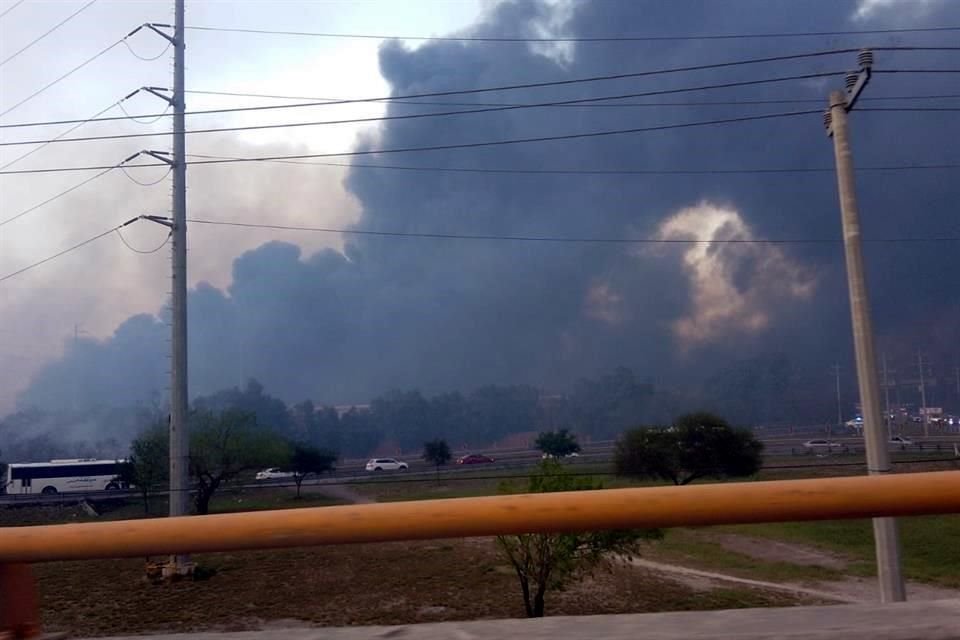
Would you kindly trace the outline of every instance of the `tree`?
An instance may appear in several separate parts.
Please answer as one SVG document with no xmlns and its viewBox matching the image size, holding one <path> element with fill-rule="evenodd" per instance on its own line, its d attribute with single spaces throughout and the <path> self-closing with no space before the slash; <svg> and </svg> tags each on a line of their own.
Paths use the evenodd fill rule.
<svg viewBox="0 0 960 640">
<path fill-rule="evenodd" d="M 435 466 L 437 475 L 437 479 L 439 483 L 439 472 L 440 466 L 447 464 L 452 457 L 449 445 L 445 440 L 439 439 L 435 439 L 425 443 L 422 456 L 423 460 Z"/>
<path fill-rule="evenodd" d="M 378 428 L 370 412 L 353 407 L 341 415 L 339 422 L 343 445 L 341 451 L 347 456 L 362 457 L 371 453 L 383 439 L 384 435 Z"/>
<path fill-rule="evenodd" d="M 169 477 L 169 434 L 165 424 L 157 423 L 139 435 L 130 445 L 130 453 L 126 464 L 121 465 L 120 480 L 136 488 L 141 493 L 145 515 L 150 513 L 149 501 L 151 492 L 166 485 Z"/>
<path fill-rule="evenodd" d="M 535 440 L 535 446 L 545 454 L 552 458 L 562 458 L 579 452 L 581 449 L 574 434 L 569 433 L 568 429 L 561 429 L 558 431 L 553 431 L 541 432 Z"/>
<path fill-rule="evenodd" d="M 295 444 L 290 459 L 289 470 L 294 473 L 293 478 L 297 488 L 296 499 L 301 498 L 301 485 L 306 476 L 313 474 L 319 476 L 325 472 L 333 470 L 338 455 L 332 451 L 320 449 L 309 445 Z"/>
<path fill-rule="evenodd" d="M 469 423 L 458 432 L 465 434 L 473 444 L 489 444 L 511 434 L 534 432 L 540 423 L 540 391 L 534 387 L 523 385 L 502 386 L 488 385 L 474 390 L 467 399 L 468 407 Z"/>
<path fill-rule="evenodd" d="M 313 421 L 313 430 L 308 434 L 310 442 L 317 447 L 339 452 L 344 450 L 340 418 L 335 407 L 324 406 L 316 409 Z"/>
<path fill-rule="evenodd" d="M 285 437 L 295 437 L 293 420 L 286 404 L 281 400 L 265 393 L 263 385 L 255 379 L 250 378 L 243 389 L 236 388 L 220 390 L 208 396 L 195 398 L 193 405 L 198 411 L 215 412 L 223 412 L 229 410 L 243 411 L 252 414 L 259 425 Z"/>
<path fill-rule="evenodd" d="M 243 472 L 260 467 L 283 466 L 289 455 L 287 444 L 271 430 L 258 427 L 256 417 L 250 413 L 230 408 L 222 413 L 199 412 L 193 416 L 191 427 L 190 452 L 190 473 L 195 483 L 195 509 L 197 514 L 206 514 L 209 510 L 210 499 L 221 486 Z"/>
<path fill-rule="evenodd" d="M 418 390 L 408 391 L 392 390 L 372 400 L 370 406 L 370 414 L 375 425 L 386 438 L 396 441 L 401 447 L 407 449 L 415 447 L 428 433 L 429 403 Z"/>
<path fill-rule="evenodd" d="M 620 475 L 668 480 L 677 485 L 684 485 L 701 478 L 747 477 L 755 474 L 761 466 L 763 445 L 751 432 L 732 428 L 723 418 L 709 413 L 690 413 L 678 418 L 671 427 L 638 428 L 625 432 L 616 443 L 614 457 L 616 472 Z"/>
<path fill-rule="evenodd" d="M 469 421 L 469 411 L 467 401 L 460 392 L 439 394 L 429 399 L 428 416 L 428 426 L 436 436 L 445 439 L 461 437 Z"/>
<path fill-rule="evenodd" d="M 545 610 L 545 595 L 548 590 L 560 590 L 571 580 L 595 567 L 607 558 L 634 554 L 639 539 L 661 537 L 658 530 L 624 530 L 614 531 L 552 534 L 523 534 L 497 537 L 498 546 L 513 568 L 519 580 L 527 617 L 543 617 Z M 555 460 L 545 460 L 530 479 L 526 492 L 533 493 L 592 490 L 602 489 L 602 485 L 589 478 L 572 476 Z M 509 492 L 509 487 L 501 486 L 502 492 Z"/>
<path fill-rule="evenodd" d="M 596 379 L 583 379 L 576 384 L 567 401 L 570 425 L 579 433 L 596 437 L 612 437 L 639 421 L 656 419 L 658 397 L 653 385 L 639 380 L 632 369 L 625 367 L 619 367 L 608 373 L 604 373 Z"/>
</svg>

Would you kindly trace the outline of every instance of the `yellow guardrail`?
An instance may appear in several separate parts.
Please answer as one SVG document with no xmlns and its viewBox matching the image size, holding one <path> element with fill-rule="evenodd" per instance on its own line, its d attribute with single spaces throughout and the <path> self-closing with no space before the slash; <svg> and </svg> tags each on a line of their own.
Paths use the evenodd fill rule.
<svg viewBox="0 0 960 640">
<path fill-rule="evenodd" d="M 501 496 L 293 509 L 216 515 L 74 524 L 0 528 L 0 564 L 258 549 L 319 545 L 481 536 L 516 533 L 664 527 L 960 513 L 960 470 L 909 474 L 778 481 L 728 483 Z"/>
<path fill-rule="evenodd" d="M 74 524 L 0 528 L 0 640 L 30 638 L 40 635 L 38 601 L 28 562 L 159 555 L 336 544 L 497 535 L 515 533 L 662 527 L 960 513 L 960 471 L 925 473 L 763 482 L 749 482 L 486 497 L 268 511 L 216 515 Z"/>
</svg>

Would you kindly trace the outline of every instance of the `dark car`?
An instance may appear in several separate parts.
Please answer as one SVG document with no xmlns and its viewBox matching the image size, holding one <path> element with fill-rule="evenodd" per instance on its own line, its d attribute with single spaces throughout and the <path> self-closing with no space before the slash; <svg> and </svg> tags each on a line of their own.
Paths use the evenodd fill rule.
<svg viewBox="0 0 960 640">
<path fill-rule="evenodd" d="M 460 457 L 457 461 L 458 464 L 475 464 L 494 463 L 494 458 L 480 454 L 470 454 Z"/>
</svg>

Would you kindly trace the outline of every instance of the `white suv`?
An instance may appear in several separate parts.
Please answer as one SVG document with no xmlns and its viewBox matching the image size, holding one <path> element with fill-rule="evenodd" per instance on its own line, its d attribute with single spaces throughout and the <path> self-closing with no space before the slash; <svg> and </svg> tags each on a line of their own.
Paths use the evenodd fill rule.
<svg viewBox="0 0 960 640">
<path fill-rule="evenodd" d="M 293 472 L 283 471 L 280 469 L 275 467 L 266 469 L 257 473 L 255 477 L 257 481 L 273 480 L 293 478 L 295 474 Z"/>
<path fill-rule="evenodd" d="M 368 461 L 365 467 L 366 471 L 404 471 L 408 469 L 407 463 L 391 458 L 375 458 Z"/>
<path fill-rule="evenodd" d="M 842 446 L 837 443 L 829 440 L 821 439 L 814 439 L 803 443 L 803 447 L 811 451 L 831 450 Z"/>
</svg>

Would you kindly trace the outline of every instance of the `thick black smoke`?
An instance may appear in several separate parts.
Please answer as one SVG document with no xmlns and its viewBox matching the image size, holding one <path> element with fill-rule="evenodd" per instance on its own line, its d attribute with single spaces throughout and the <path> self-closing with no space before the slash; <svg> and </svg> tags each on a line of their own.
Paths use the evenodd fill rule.
<svg viewBox="0 0 960 640">
<path fill-rule="evenodd" d="M 268 243 L 235 259 L 232 285 L 224 291 L 202 284 L 190 296 L 191 390 L 198 395 L 254 377 L 284 399 L 334 403 L 362 402 L 387 388 L 418 388 L 431 392 L 497 382 L 561 388 L 578 378 L 622 364 L 659 383 L 690 388 L 747 360 L 770 358 L 775 368 L 793 371 L 793 383 L 822 389 L 829 416 L 831 382 L 826 372 L 836 359 L 848 364 L 851 346 L 842 250 L 839 245 L 713 245 L 699 253 L 687 246 L 660 247 L 361 237 L 350 236 L 343 254 L 329 250 L 308 256 L 289 243 Z M 541 175 L 389 171 L 359 166 L 381 163 L 434 167 L 640 169 L 722 169 L 832 166 L 832 147 L 818 113 L 775 120 L 575 140 L 420 153 L 360 157 L 346 183 L 364 208 L 357 228 L 382 231 L 581 237 L 690 237 L 718 225 L 707 237 L 840 238 L 835 181 L 831 173 L 652 175 Z M 947 35 L 669 41 L 552 46 L 435 42 L 412 49 L 387 41 L 380 52 L 381 71 L 396 95 L 600 75 L 849 46 L 946 43 Z M 957 3 L 888 3 L 865 18 L 854 18 L 860 3 L 834 1 L 642 2 L 634 0 L 576 3 L 570 7 L 525 0 L 494 6 L 467 34 L 513 36 L 627 36 L 641 34 L 782 32 L 960 24 Z M 359 143 L 361 149 L 409 147 L 631 128 L 825 106 L 828 90 L 842 86 L 842 74 L 828 79 L 668 96 L 662 102 L 811 99 L 814 103 L 708 106 L 543 108 L 386 123 Z M 892 349 L 920 349 L 952 359 L 960 338 L 956 322 L 960 289 L 954 244 L 869 244 L 867 256 L 877 331 Z M 106 343 L 84 342 L 36 376 L 21 403 L 54 407 L 77 394 L 92 405 L 140 402 L 165 387 L 167 328 L 156 317 L 138 316 L 128 319 Z M 942 171 L 863 172 L 858 176 L 865 237 L 958 235 L 956 172 Z M 904 103 L 864 102 L 852 118 L 856 162 L 862 166 L 956 162 L 960 129 L 956 115 L 867 112 L 866 108 Z M 445 102 L 538 102 L 854 68 L 856 54 L 637 79 L 450 98 Z M 957 93 L 952 76 L 877 74 L 866 92 L 870 96 Z M 876 52 L 876 68 L 957 67 L 955 54 Z M 389 115 L 448 110 L 450 106 L 393 104 Z M 270 209 L 264 207 L 258 220 L 270 222 Z"/>
</svg>

